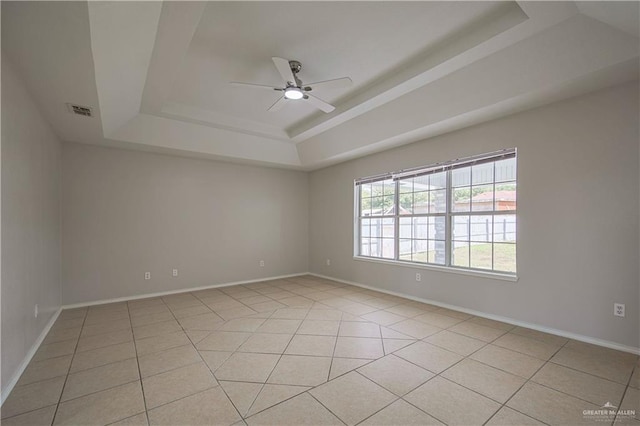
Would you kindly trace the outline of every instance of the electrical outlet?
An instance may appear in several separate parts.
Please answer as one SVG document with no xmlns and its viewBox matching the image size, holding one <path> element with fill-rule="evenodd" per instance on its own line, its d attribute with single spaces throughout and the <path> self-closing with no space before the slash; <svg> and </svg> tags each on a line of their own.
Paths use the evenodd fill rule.
<svg viewBox="0 0 640 426">
<path fill-rule="evenodd" d="M 625 304 L 615 303 L 614 304 L 614 315 L 620 317 L 625 317 Z"/>
<path fill-rule="evenodd" d="M 416 273 L 415 277 L 416 281 L 421 281 L 421 275 L 420 273 Z"/>
<path fill-rule="evenodd" d="M 173 269 L 172 271 L 172 275 L 173 277 L 177 277 L 178 275 L 178 269 Z"/>
<path fill-rule="evenodd" d="M 34 311 L 34 317 L 37 318 L 39 313 L 39 311 L 38 304 L 35 304 Z"/>
<path fill-rule="evenodd" d="M 331 261 L 328 257 L 326 260 L 326 266 L 330 266 L 331 265 Z"/>
<path fill-rule="evenodd" d="M 151 278 L 151 272 L 145 272 L 144 277 L 145 280 L 150 280 Z"/>
<path fill-rule="evenodd" d="M 264 267 L 265 265 L 265 264 L 264 260 L 260 260 L 259 265 L 260 267 Z"/>
</svg>

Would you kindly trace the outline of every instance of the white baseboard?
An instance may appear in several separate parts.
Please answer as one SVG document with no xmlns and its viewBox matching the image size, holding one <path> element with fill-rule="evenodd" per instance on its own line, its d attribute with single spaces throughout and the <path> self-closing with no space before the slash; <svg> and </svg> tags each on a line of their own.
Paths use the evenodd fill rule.
<svg viewBox="0 0 640 426">
<path fill-rule="evenodd" d="M 12 377 L 5 388 L 0 393 L 0 406 L 4 403 L 7 397 L 12 391 L 19 379 L 37 351 L 62 311 L 62 307 L 58 309 L 52 316 L 43 330 L 30 349 L 17 370 Z"/>
<path fill-rule="evenodd" d="M 3 404 L 37 351 L 60 314 L 62 310 L 83 307 L 126 301 L 177 294 L 186 292 L 233 286 L 237 285 L 281 279 L 289 278 L 298 276 L 309 275 L 308 271 L 301 273 L 261 278 L 257 279 L 232 282 L 196 287 L 154 293 L 124 297 L 72 304 L 62 306 L 56 311 L 32 346 L 17 370 L 5 388 L 0 391 L 0 406 Z"/>
<path fill-rule="evenodd" d="M 205 286 L 196 287 L 160 292 L 116 298 L 97 300 L 98 301 L 83 302 L 72 304 L 62 306 L 62 309 L 70 309 L 105 304 L 143 299 L 170 295 L 174 294 L 218 288 L 260 282 L 294 277 L 311 274 L 307 272 L 293 274 L 260 278 L 256 279 L 224 283 Z"/>
<path fill-rule="evenodd" d="M 418 297 L 398 292 L 383 289 L 376 287 L 324 275 L 310 272 L 309 275 L 331 280 L 396 296 L 462 312 L 472 315 L 503 322 L 514 325 L 563 337 L 608 348 L 630 353 L 640 355 L 640 348 L 621 344 L 614 342 L 547 327 L 510 318 L 486 313 L 444 303 L 437 301 Z"/>
</svg>

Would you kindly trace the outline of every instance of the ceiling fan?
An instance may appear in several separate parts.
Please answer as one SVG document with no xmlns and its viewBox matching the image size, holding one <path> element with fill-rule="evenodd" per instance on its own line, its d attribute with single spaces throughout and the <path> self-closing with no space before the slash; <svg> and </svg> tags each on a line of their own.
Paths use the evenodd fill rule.
<svg viewBox="0 0 640 426">
<path fill-rule="evenodd" d="M 285 59 L 277 57 L 272 57 L 275 66 L 285 82 L 284 87 L 276 87 L 257 84 L 237 82 L 231 82 L 231 85 L 283 92 L 283 96 L 276 101 L 267 111 L 276 111 L 283 107 L 288 100 L 304 100 L 326 113 L 332 112 L 336 107 L 309 93 L 313 90 L 322 89 L 332 89 L 345 87 L 350 85 L 353 81 L 348 77 L 340 78 L 312 83 L 304 85 L 297 75 L 302 68 L 302 64 L 298 61 Z"/>
</svg>

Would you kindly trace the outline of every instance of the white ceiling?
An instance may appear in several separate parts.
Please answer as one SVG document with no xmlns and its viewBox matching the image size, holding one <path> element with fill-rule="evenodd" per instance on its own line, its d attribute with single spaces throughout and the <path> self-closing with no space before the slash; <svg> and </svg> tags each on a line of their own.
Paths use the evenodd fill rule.
<svg viewBox="0 0 640 426">
<path fill-rule="evenodd" d="M 229 81 L 253 82 L 282 87 L 283 82 L 271 60 L 272 55 L 297 60 L 304 65 L 298 76 L 306 83 L 348 76 L 354 81 L 353 86 L 347 89 L 318 91 L 316 95 L 330 102 L 339 102 L 340 98 L 351 97 L 376 81 L 393 74 L 405 63 L 412 61 L 438 41 L 444 39 L 473 22 L 475 18 L 490 13 L 498 8 L 496 3 L 410 3 L 397 8 L 393 3 L 383 2 L 363 6 L 358 3 L 339 2 L 329 7 L 321 3 L 265 3 L 219 2 L 207 4 L 167 101 L 210 111 L 225 116 L 239 117 L 284 130 L 313 115 L 325 115 L 305 102 L 291 102 L 278 112 L 268 112 L 267 108 L 281 96 L 278 92 L 258 91 L 230 86 Z M 298 20 L 284 21 L 287 16 L 307 18 Z"/>
<path fill-rule="evenodd" d="M 2 48 L 23 75 L 24 80 L 58 135 L 69 141 L 310 170 L 622 82 L 639 78 L 639 2 L 261 2 L 2 2 Z M 354 84 L 348 88 L 313 92 L 319 97 L 336 105 L 336 111 L 326 115 L 302 101 L 289 101 L 281 111 L 267 112 L 279 93 L 230 86 L 230 80 L 278 86 L 283 83 L 272 62 L 273 55 L 301 61 L 303 66 L 299 76 L 305 83 L 349 76 Z M 95 118 L 71 115 L 64 104 L 68 102 L 94 107 Z"/>
</svg>

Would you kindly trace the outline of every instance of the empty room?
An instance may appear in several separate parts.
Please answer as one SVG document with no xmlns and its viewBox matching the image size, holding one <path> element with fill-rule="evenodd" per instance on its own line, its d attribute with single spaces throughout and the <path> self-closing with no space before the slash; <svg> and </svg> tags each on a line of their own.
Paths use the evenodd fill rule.
<svg viewBox="0 0 640 426">
<path fill-rule="evenodd" d="M 349 425 L 640 425 L 640 2 L 416 1 L 184 1 L 1 1 L 1 245 L 0 424 L 9 425 Z"/>
</svg>

